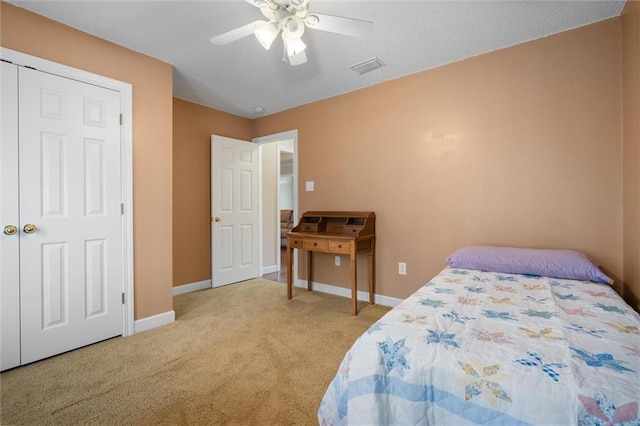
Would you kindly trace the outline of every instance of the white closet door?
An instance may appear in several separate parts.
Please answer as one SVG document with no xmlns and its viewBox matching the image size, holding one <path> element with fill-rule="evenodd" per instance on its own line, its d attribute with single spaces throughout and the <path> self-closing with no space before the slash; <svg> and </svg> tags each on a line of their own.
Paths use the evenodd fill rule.
<svg viewBox="0 0 640 426">
<path fill-rule="evenodd" d="M 122 279 L 122 238 L 120 148 L 120 101 L 118 92 L 25 68 L 19 68 L 19 140 L 21 331 L 22 364 L 27 363 L 122 334 L 123 330 Z M 34 232 L 28 233 L 30 224 L 36 228 Z"/>
<path fill-rule="evenodd" d="M 18 116 L 18 92 L 17 88 L 18 76 L 18 67 L 1 61 L 1 91 L 2 95 L 1 110 L 2 147 L 0 161 L 1 189 L 0 222 L 3 231 L 0 235 L 0 346 L 0 371 L 20 365 L 20 343 L 19 246 L 20 233 L 13 233 L 12 227 L 18 228 L 19 224 L 18 205 Z"/>
</svg>

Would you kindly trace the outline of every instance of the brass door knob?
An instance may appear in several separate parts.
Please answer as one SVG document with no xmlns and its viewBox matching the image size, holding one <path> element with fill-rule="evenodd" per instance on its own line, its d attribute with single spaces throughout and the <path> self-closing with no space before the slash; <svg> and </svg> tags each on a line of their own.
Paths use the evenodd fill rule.
<svg viewBox="0 0 640 426">
<path fill-rule="evenodd" d="M 220 222 L 221 220 L 221 218 L 217 216 L 214 218 L 215 222 Z"/>
<path fill-rule="evenodd" d="M 9 235 L 13 235 L 17 233 L 18 232 L 18 228 L 16 226 L 12 225 L 8 225 L 4 227 L 4 234 Z"/>
<path fill-rule="evenodd" d="M 37 229 L 35 225 L 31 224 L 27 224 L 23 227 L 23 231 L 28 234 L 30 234 L 34 233 Z"/>
</svg>

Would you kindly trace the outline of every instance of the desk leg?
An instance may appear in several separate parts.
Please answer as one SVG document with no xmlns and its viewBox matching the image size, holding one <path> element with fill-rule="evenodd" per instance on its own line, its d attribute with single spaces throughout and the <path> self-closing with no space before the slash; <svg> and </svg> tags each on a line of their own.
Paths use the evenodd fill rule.
<svg viewBox="0 0 640 426">
<path fill-rule="evenodd" d="M 290 300 L 292 299 L 292 295 L 293 267 L 293 248 L 287 245 L 287 261 L 288 259 L 287 266 L 287 299 Z"/>
<path fill-rule="evenodd" d="M 354 247 L 351 253 L 350 263 L 351 265 L 351 296 L 352 300 L 351 313 L 353 316 L 357 315 L 357 254 Z"/>
<path fill-rule="evenodd" d="M 375 244 L 374 244 L 369 254 L 369 303 L 374 305 L 374 301 L 375 273 Z"/>
<path fill-rule="evenodd" d="M 312 280 L 313 262 L 313 258 L 312 253 L 313 253 L 310 249 L 306 252 L 308 253 L 307 258 L 307 267 L 308 285 L 307 287 L 308 291 L 312 291 Z"/>
</svg>

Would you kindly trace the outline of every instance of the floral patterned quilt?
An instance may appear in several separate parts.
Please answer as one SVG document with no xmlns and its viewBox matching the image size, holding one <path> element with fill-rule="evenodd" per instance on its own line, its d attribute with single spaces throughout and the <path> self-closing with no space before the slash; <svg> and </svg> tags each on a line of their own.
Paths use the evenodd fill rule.
<svg viewBox="0 0 640 426">
<path fill-rule="evenodd" d="M 638 408 L 640 403 L 640 316 L 627 305 L 610 286 L 588 282 L 447 268 L 369 328 L 354 344 L 344 358 L 320 405 L 318 416 L 321 425 L 372 425 L 376 424 L 397 425 L 531 424 L 550 425 L 640 425 Z"/>
</svg>

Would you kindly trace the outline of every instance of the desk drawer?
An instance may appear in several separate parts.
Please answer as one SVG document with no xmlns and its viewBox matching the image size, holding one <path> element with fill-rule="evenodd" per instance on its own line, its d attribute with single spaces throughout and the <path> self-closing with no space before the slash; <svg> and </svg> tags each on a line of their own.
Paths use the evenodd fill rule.
<svg viewBox="0 0 640 426">
<path fill-rule="evenodd" d="M 300 238 L 288 238 L 288 243 L 291 248 L 295 248 L 299 249 L 303 247 L 303 243 L 302 245 L 303 240 Z"/>
<path fill-rule="evenodd" d="M 351 242 L 347 241 L 330 241 L 329 244 L 329 248 L 330 252 L 335 253 L 342 253 L 349 254 L 350 252 L 350 248 Z"/>
<path fill-rule="evenodd" d="M 356 234 L 362 230 L 362 226 L 352 225 L 344 225 L 344 233 L 353 235 Z"/>
<path fill-rule="evenodd" d="M 329 246 L 329 242 L 326 240 L 304 239 L 303 242 L 303 249 L 314 250 L 328 250 Z"/>
</svg>

